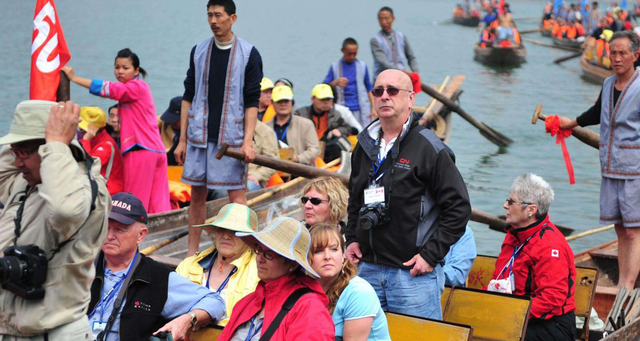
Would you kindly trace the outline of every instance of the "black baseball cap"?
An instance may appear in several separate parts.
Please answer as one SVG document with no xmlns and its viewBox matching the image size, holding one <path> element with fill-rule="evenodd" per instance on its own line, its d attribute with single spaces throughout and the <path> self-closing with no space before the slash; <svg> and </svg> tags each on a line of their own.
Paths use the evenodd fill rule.
<svg viewBox="0 0 640 341">
<path fill-rule="evenodd" d="M 141 201 L 131 193 L 120 192 L 112 195 L 112 207 L 109 215 L 109 219 L 112 219 L 126 225 L 132 224 L 135 222 L 140 222 L 146 224 L 148 223 L 147 213 Z"/>
<path fill-rule="evenodd" d="M 169 124 L 173 124 L 180 120 L 181 115 L 182 97 L 178 96 L 171 99 L 169 106 L 162 115 L 160 119 Z"/>
</svg>

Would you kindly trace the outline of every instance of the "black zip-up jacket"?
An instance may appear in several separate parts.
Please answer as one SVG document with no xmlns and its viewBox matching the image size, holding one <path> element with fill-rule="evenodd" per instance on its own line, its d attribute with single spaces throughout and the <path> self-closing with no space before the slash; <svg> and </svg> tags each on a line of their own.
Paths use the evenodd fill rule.
<svg viewBox="0 0 640 341">
<path fill-rule="evenodd" d="M 346 231 L 346 243 L 359 242 L 363 261 L 408 269 L 403 264 L 418 254 L 433 267 L 443 260 L 450 248 L 464 233 L 466 225 L 471 215 L 471 208 L 465 183 L 455 165 L 453 152 L 431 131 L 418 124 L 411 115 L 408 129 L 400 135 L 385 159 L 378 174 L 387 169 L 379 184 L 385 188 L 385 201 L 389 207 L 390 223 L 373 227 L 366 232 L 357 225 L 359 212 L 364 205 L 364 190 L 371 184 L 370 174 L 372 155 L 377 159 L 375 146 L 376 141 L 369 136 L 368 128 L 380 122 L 375 121 L 358 135 L 359 142 L 352 153 L 352 170 L 349 185 L 348 221 Z M 392 177 L 393 185 L 389 194 Z"/>
</svg>

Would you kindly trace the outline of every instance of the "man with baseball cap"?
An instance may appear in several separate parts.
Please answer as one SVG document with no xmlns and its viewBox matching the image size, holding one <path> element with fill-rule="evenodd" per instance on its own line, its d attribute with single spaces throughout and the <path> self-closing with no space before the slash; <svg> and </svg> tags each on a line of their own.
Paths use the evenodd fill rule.
<svg viewBox="0 0 640 341">
<path fill-rule="evenodd" d="M 87 312 L 95 340 L 114 341 L 123 340 L 146 340 L 153 334 L 160 332 L 171 332 L 174 340 L 183 340 L 189 329 L 196 330 L 214 320 L 220 320 L 225 312 L 224 302 L 218 294 L 189 281 L 161 264 L 154 261 L 139 252 L 138 247 L 147 234 L 147 213 L 141 201 L 131 193 L 117 193 L 112 198 L 112 207 L 109 216 L 107 237 L 96 261 L 96 276 L 91 287 L 91 301 Z"/>
<path fill-rule="evenodd" d="M 270 113 L 270 118 L 264 121 L 272 119 L 275 114 L 272 103 L 271 94 L 272 96 L 272 91 L 275 86 L 273 82 L 268 77 L 263 77 L 261 83 L 260 82 L 261 92 L 259 100 L 258 113 L 258 121 L 263 121 L 265 114 L 269 109 Z"/>
<path fill-rule="evenodd" d="M 274 130 L 280 145 L 288 146 L 293 149 L 293 161 L 309 165 L 314 164 L 315 160 L 320 154 L 319 142 L 314 131 L 314 126 L 312 121 L 306 118 L 300 116 L 292 115 L 293 99 L 293 93 L 291 87 L 284 85 L 274 87 L 272 94 L 272 99 L 276 113 L 275 118 L 266 124 Z"/>
<path fill-rule="evenodd" d="M 167 153 L 167 162 L 169 166 L 176 166 L 178 164 L 175 158 L 174 152 L 179 142 L 181 130 L 180 113 L 182 102 L 182 96 L 178 96 L 171 99 L 169 106 L 165 111 L 158 119 L 158 125 L 161 137 Z"/>
<path fill-rule="evenodd" d="M 84 340 L 91 334 L 85 311 L 90 298 L 89 285 L 94 276 L 93 262 L 107 233 L 107 218 L 110 202 L 104 178 L 100 176 L 100 164 L 88 156 L 76 139 L 80 111 L 80 107 L 72 102 L 55 102 L 35 100 L 21 102 L 16 108 L 9 132 L 0 139 L 0 201 L 6 206 L 0 218 L 0 238 L 2 285 L 0 292 L 0 341 L 44 340 Z M 5 265 L 17 262 L 26 264 L 27 272 Z"/>
</svg>

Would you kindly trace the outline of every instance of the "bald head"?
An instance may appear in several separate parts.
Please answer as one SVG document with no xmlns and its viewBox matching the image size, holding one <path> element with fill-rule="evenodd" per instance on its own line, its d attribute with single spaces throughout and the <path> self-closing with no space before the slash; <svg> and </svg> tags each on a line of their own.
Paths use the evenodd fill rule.
<svg viewBox="0 0 640 341">
<path fill-rule="evenodd" d="M 379 81 L 387 81 L 392 80 L 396 82 L 396 84 L 400 85 L 402 89 L 412 89 L 412 83 L 410 77 L 405 73 L 399 70 L 391 69 L 387 69 L 379 74 L 379 75 L 376 79 L 375 86 L 378 86 Z"/>
<path fill-rule="evenodd" d="M 402 71 L 398 70 L 389 69 L 380 73 L 376 79 L 375 84 L 375 89 L 382 89 L 386 90 L 379 97 L 375 97 L 375 107 L 381 122 L 387 122 L 393 125 L 402 127 L 410 115 L 415 98 L 415 95 L 410 77 Z"/>
</svg>

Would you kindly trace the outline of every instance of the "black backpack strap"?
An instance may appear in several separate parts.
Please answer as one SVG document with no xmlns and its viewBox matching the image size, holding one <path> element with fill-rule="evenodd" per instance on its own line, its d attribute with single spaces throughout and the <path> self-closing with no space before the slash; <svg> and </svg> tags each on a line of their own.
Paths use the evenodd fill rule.
<svg viewBox="0 0 640 341">
<path fill-rule="evenodd" d="M 265 333 L 260 337 L 259 341 L 266 341 L 270 339 L 278 328 L 284 318 L 287 314 L 294 306 L 299 299 L 304 295 L 313 291 L 309 288 L 305 287 L 297 290 L 290 295 L 284 303 L 280 311 L 269 326 Z"/>
</svg>

